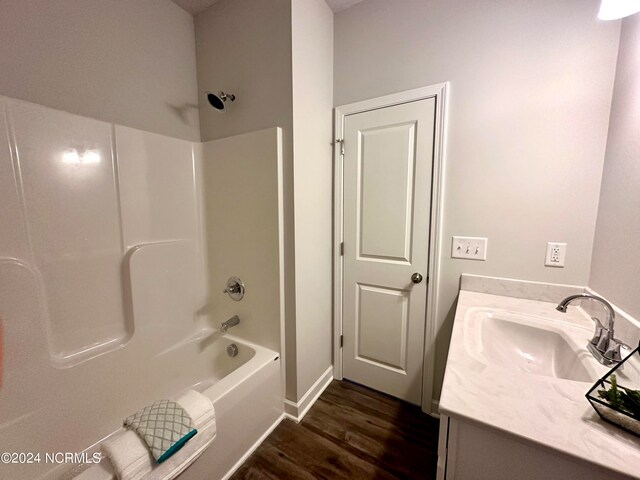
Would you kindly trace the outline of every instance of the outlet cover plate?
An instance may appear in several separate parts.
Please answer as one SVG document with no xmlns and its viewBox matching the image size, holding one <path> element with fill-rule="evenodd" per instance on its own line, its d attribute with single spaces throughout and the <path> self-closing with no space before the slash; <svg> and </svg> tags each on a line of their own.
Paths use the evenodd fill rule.
<svg viewBox="0 0 640 480">
<path fill-rule="evenodd" d="M 487 253 L 487 245 L 488 241 L 487 238 L 479 237 L 468 237 L 454 236 L 452 242 L 451 257 L 455 258 L 485 261 Z"/>
<path fill-rule="evenodd" d="M 566 243 L 548 242 L 547 247 L 545 261 L 545 266 L 554 267 L 559 267 L 561 268 L 565 266 L 565 262 L 567 245 Z"/>
</svg>

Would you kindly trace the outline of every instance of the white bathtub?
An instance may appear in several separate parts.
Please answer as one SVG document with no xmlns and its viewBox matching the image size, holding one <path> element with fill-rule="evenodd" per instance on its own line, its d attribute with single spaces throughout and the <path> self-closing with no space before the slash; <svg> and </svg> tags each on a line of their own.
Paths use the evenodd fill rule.
<svg viewBox="0 0 640 480">
<path fill-rule="evenodd" d="M 239 356 L 252 350 L 254 355 L 235 370 L 202 392 L 213 401 L 216 413 L 217 431 L 216 439 L 200 458 L 179 477 L 182 480 L 211 480 L 228 478 L 284 417 L 284 401 L 279 354 L 263 347 L 252 345 L 230 337 L 226 337 L 227 344 L 236 343 L 239 348 Z"/>
<path fill-rule="evenodd" d="M 206 369 L 207 377 L 190 385 L 211 399 L 215 408 L 217 429 L 216 438 L 207 450 L 184 472 L 178 477 L 182 480 L 215 480 L 228 478 L 284 417 L 283 407 L 284 403 L 279 353 L 269 349 L 252 344 L 230 335 L 217 335 L 205 345 L 199 344 L 199 355 L 188 375 L 193 378 L 194 372 L 202 374 Z M 115 479 L 107 459 L 100 464 L 92 466 L 90 478 L 97 480 Z M 79 473 L 81 467 L 65 472 L 62 476 L 49 478 L 70 479 Z M 233 343 L 238 346 L 238 356 L 231 358 L 226 352 L 227 346 Z M 89 454 L 99 450 L 100 442 L 85 451 Z M 194 348 L 192 343 L 177 348 L 184 355 L 184 349 Z M 209 357 L 207 362 L 200 361 Z M 120 433 L 121 429 L 112 434 Z"/>
</svg>

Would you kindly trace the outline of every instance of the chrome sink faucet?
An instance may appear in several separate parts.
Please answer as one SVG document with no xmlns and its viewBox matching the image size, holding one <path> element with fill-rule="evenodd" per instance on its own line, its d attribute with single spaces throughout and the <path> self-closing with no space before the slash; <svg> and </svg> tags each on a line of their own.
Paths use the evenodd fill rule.
<svg viewBox="0 0 640 480">
<path fill-rule="evenodd" d="M 607 315 L 606 327 L 597 317 L 591 317 L 597 326 L 593 337 L 587 345 L 588 349 L 597 360 L 603 365 L 608 366 L 618 363 L 622 360 L 620 351 L 621 347 L 629 348 L 627 345 L 614 337 L 614 327 L 615 313 L 613 308 L 610 303 L 601 297 L 584 293 L 568 296 L 557 305 L 556 310 L 566 314 L 568 305 L 577 300 L 588 299 L 594 300 L 600 303 L 605 307 Z"/>
</svg>

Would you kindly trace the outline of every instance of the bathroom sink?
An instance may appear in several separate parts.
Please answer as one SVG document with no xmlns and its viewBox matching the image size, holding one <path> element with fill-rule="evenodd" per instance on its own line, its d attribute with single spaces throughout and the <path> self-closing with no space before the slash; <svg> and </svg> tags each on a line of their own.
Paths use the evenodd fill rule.
<svg viewBox="0 0 640 480">
<path fill-rule="evenodd" d="M 529 374 L 589 383 L 593 382 L 597 377 L 585 346 L 590 336 L 590 332 L 583 328 L 540 317 L 502 310 L 472 308 L 466 314 L 464 320 L 464 342 L 468 353 L 484 364 Z"/>
</svg>

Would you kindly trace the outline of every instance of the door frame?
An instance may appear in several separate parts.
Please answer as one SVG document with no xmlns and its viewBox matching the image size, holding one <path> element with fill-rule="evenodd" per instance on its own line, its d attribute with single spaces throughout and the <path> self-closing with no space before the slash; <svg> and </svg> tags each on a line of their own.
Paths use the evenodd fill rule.
<svg viewBox="0 0 640 480">
<path fill-rule="evenodd" d="M 341 338 L 343 331 L 343 258 L 340 247 L 343 240 L 343 145 L 345 117 L 350 115 L 430 98 L 436 99 L 432 180 L 431 211 L 429 239 L 427 296 L 425 326 L 422 392 L 421 406 L 423 412 L 437 416 L 437 405 L 433 400 L 433 384 L 435 361 L 435 343 L 437 332 L 438 291 L 440 280 L 440 259 L 442 250 L 444 174 L 444 167 L 446 136 L 446 115 L 449 84 L 446 82 L 340 106 L 334 109 L 334 225 L 333 258 L 334 301 L 333 370 L 335 379 L 343 380 L 343 350 L 341 344 Z"/>
</svg>

